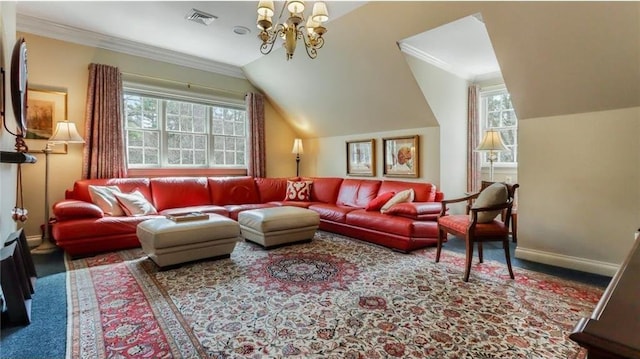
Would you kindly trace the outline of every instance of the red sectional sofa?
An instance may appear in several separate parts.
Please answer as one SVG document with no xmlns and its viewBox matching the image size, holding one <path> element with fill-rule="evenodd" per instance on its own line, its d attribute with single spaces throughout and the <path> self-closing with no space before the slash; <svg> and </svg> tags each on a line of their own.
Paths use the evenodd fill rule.
<svg viewBox="0 0 640 359">
<path fill-rule="evenodd" d="M 75 182 L 73 189 L 65 191 L 65 199 L 53 205 L 55 220 L 52 226 L 52 234 L 57 244 L 72 256 L 76 256 L 135 247 L 140 245 L 136 235 L 136 226 L 142 221 L 164 215 L 191 212 L 217 213 L 237 220 L 238 213 L 244 210 L 286 205 L 299 206 L 316 211 L 320 216 L 320 229 L 379 244 L 399 251 L 406 252 L 436 244 L 438 235 L 437 220 L 443 196 L 434 185 L 427 183 L 398 181 L 325 177 L 303 178 L 312 182 L 310 201 L 284 201 L 288 178 L 216 177 L 164 177 L 160 178 L 133 178 L 80 180 Z M 139 191 L 158 210 L 158 215 L 108 217 L 90 200 L 89 185 L 116 186 L 123 192 Z M 368 203 L 379 195 L 388 192 L 397 192 L 414 188 L 415 197 L 413 202 L 396 204 L 385 214 L 365 209 Z"/>
</svg>

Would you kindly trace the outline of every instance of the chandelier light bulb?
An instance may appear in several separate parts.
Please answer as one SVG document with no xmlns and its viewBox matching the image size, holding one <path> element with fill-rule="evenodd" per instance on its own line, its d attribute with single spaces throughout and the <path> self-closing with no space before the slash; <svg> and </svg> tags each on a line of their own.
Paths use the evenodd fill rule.
<svg viewBox="0 0 640 359">
<path fill-rule="evenodd" d="M 323 2 L 316 2 L 313 7 L 312 15 L 311 18 L 315 21 L 319 23 L 321 23 L 325 22 L 329 19 L 328 15 L 328 11 L 325 3 Z"/>
<path fill-rule="evenodd" d="M 303 12 L 305 8 L 304 1 L 300 0 L 295 0 L 291 1 L 288 1 L 287 6 L 287 8 L 291 14 L 299 14 Z"/>
<path fill-rule="evenodd" d="M 274 5 L 273 1 L 269 0 L 260 0 L 259 2 L 258 9 L 257 11 L 260 16 L 271 17 L 274 15 Z"/>
</svg>

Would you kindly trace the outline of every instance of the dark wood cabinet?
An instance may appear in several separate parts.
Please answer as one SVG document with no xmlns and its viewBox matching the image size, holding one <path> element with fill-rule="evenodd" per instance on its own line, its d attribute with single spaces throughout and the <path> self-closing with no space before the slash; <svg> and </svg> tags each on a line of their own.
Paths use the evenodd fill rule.
<svg viewBox="0 0 640 359">
<path fill-rule="evenodd" d="M 575 327 L 570 338 L 588 350 L 588 359 L 596 359 L 625 358 L 640 359 L 640 238 L 636 238 L 632 249 L 607 288 L 590 318 L 582 318 Z"/>
<path fill-rule="evenodd" d="M 31 298 L 35 291 L 35 283 L 37 276 L 36 271 L 23 230 L 20 229 L 9 236 L 0 250 L 0 269 L 1 273 L 0 280 L 4 300 L 7 308 L 2 313 L 2 324 L 30 324 L 30 312 Z"/>
</svg>

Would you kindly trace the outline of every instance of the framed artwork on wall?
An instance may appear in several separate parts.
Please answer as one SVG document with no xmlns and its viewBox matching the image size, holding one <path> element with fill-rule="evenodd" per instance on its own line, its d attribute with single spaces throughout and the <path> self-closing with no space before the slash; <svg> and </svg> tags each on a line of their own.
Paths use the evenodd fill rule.
<svg viewBox="0 0 640 359">
<path fill-rule="evenodd" d="M 419 135 L 414 136 L 383 138 L 383 172 L 384 176 L 395 177 L 419 177 Z"/>
<path fill-rule="evenodd" d="M 53 134 L 57 121 L 65 121 L 67 118 L 67 93 L 65 92 L 34 88 L 29 88 L 27 95 L 27 106 L 26 121 L 27 129 L 25 138 L 29 147 L 29 152 L 39 152 L 46 147 L 46 142 Z M 53 153 L 66 153 L 67 144 L 60 144 L 53 147 Z"/>
<path fill-rule="evenodd" d="M 350 141 L 346 141 L 347 175 L 352 176 L 375 176 L 375 139 L 366 139 L 368 140 Z"/>
</svg>

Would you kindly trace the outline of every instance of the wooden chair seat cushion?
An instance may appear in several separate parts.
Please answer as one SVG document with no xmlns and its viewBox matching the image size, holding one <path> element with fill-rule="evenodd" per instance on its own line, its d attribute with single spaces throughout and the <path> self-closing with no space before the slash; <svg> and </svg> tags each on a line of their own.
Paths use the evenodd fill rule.
<svg viewBox="0 0 640 359">
<path fill-rule="evenodd" d="M 488 237 L 498 237 L 507 236 L 510 230 L 505 226 L 504 222 L 495 219 L 487 223 L 477 223 L 473 233 L 475 236 Z M 470 219 L 468 215 L 449 215 L 438 218 L 438 224 L 447 228 L 449 232 L 456 232 L 460 235 L 465 235 L 470 223 Z"/>
</svg>

